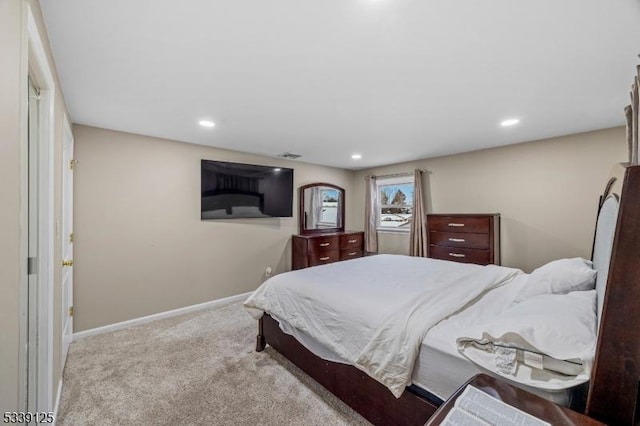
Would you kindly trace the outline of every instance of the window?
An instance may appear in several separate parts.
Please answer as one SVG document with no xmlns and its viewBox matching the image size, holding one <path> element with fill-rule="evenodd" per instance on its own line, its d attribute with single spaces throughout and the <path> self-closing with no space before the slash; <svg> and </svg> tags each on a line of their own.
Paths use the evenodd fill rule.
<svg viewBox="0 0 640 426">
<path fill-rule="evenodd" d="M 331 228 L 339 226 L 340 221 L 338 217 L 339 198 L 338 191 L 330 188 L 321 188 L 322 209 L 318 224 L 320 228 Z"/>
<path fill-rule="evenodd" d="M 410 230 L 413 206 L 414 188 L 413 176 L 401 176 L 403 177 L 383 178 L 376 179 L 377 202 L 378 230 L 398 232 L 407 232 Z"/>
</svg>

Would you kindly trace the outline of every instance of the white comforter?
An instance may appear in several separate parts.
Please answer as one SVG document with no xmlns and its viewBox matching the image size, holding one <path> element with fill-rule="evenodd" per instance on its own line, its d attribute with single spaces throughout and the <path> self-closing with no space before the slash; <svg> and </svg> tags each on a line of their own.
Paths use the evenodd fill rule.
<svg viewBox="0 0 640 426">
<path fill-rule="evenodd" d="M 410 382 L 412 369 L 422 341 L 430 328 L 446 317 L 462 308 L 470 301 L 487 291 L 510 281 L 520 270 L 492 265 L 484 266 L 397 255 L 377 255 L 280 274 L 268 280 L 245 301 L 245 307 L 256 320 L 265 312 L 307 334 L 342 358 L 388 387 L 395 396 L 399 397 Z"/>
</svg>

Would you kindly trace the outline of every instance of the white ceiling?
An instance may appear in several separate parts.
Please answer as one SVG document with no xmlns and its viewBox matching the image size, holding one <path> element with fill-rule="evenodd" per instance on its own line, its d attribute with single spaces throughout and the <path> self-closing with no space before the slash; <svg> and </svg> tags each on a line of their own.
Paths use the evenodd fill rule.
<svg viewBox="0 0 640 426">
<path fill-rule="evenodd" d="M 182 0 L 41 0 L 65 98 L 73 121 L 77 123 L 272 156 L 288 151 L 304 155 L 299 161 L 356 169 L 621 125 L 640 46 L 640 0 L 491 0 Z M 502 129 L 498 123 L 509 116 L 522 118 L 518 126 Z M 216 122 L 215 129 L 203 129 L 196 123 L 206 117 Z M 361 161 L 351 160 L 352 153 L 362 153 Z"/>
</svg>

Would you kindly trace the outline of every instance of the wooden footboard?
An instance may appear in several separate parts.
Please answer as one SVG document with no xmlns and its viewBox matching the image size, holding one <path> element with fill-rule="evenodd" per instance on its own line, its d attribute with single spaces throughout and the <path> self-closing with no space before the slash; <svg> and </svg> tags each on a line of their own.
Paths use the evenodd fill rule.
<svg viewBox="0 0 640 426">
<path fill-rule="evenodd" d="M 257 351 L 262 351 L 267 343 L 340 399 L 375 425 L 423 425 L 436 410 L 437 405 L 407 390 L 400 398 L 395 398 L 386 387 L 353 366 L 327 361 L 318 357 L 308 350 L 293 337 L 282 332 L 276 320 L 266 314 L 259 320 L 259 330 L 257 340 Z"/>
</svg>

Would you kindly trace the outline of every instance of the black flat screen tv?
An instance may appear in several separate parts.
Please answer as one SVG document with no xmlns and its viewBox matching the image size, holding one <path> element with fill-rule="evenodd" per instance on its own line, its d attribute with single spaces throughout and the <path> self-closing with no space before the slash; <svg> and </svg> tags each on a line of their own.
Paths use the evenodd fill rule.
<svg viewBox="0 0 640 426">
<path fill-rule="evenodd" d="M 219 219 L 284 217 L 292 217 L 293 191 L 293 169 L 278 167 L 215 161 L 202 159 L 201 164 L 201 220 Z"/>
</svg>

